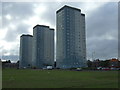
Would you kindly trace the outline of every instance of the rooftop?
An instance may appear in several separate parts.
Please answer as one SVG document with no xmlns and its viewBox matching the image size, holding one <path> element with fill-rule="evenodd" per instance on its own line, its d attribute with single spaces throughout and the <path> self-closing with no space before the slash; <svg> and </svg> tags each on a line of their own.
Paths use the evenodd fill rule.
<svg viewBox="0 0 120 90">
<path fill-rule="evenodd" d="M 69 8 L 80 11 L 81 13 L 81 10 L 77 8 L 65 5 L 66 6 L 64 6 L 58 10 L 57 9 L 57 13 L 64 9 L 65 8 Z"/>
<path fill-rule="evenodd" d="M 22 34 L 21 37 L 26 36 L 34 37 L 32 35 L 26 34 Z"/>
<path fill-rule="evenodd" d="M 85 14 L 81 13 L 82 16 L 85 16 Z"/>
<path fill-rule="evenodd" d="M 49 28 L 49 26 L 43 25 L 41 25 L 37 24 L 37 25 L 33 27 L 33 29 L 37 27 L 45 27 Z"/>
<path fill-rule="evenodd" d="M 52 28 L 50 28 L 50 30 L 55 30 Z"/>
</svg>

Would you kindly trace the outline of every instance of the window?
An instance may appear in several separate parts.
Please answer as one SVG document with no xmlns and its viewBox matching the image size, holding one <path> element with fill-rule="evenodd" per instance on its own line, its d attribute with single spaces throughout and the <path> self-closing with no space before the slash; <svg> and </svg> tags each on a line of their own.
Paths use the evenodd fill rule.
<svg viewBox="0 0 120 90">
<path fill-rule="evenodd" d="M 66 50 L 69 51 L 69 49 Z"/>
<path fill-rule="evenodd" d="M 69 33 L 66 34 L 69 35 Z"/>
</svg>

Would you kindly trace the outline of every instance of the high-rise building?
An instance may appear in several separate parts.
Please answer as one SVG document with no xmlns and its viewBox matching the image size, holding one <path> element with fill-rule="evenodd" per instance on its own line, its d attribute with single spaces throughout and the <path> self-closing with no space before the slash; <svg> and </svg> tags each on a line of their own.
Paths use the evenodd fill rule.
<svg viewBox="0 0 120 90">
<path fill-rule="evenodd" d="M 66 5 L 60 9 L 56 12 L 57 16 L 57 26 L 56 30 L 57 34 L 56 53 L 56 64 L 58 68 L 68 68 L 81 67 L 85 67 L 86 65 L 86 43 L 85 26 L 85 14 L 82 14 L 80 9 L 74 8 L 75 7 L 66 6 Z"/>
<path fill-rule="evenodd" d="M 31 67 L 32 63 L 32 42 L 33 36 L 31 35 L 23 35 L 25 34 L 21 35 L 20 40 L 20 53 L 19 60 L 20 58 L 20 63 L 19 67 L 22 68 L 27 67 L 25 68 L 30 67 Z"/>
<path fill-rule="evenodd" d="M 47 66 L 53 66 L 54 64 L 54 29 L 49 28 L 49 26 L 41 25 L 35 25 L 37 26 L 33 27 L 33 66 L 37 67 L 38 68 L 43 68 Z"/>
</svg>

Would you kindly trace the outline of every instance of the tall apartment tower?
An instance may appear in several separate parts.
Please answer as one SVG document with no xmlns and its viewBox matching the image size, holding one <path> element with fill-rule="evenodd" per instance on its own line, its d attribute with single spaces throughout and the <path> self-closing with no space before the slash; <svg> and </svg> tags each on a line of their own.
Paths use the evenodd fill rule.
<svg viewBox="0 0 120 90">
<path fill-rule="evenodd" d="M 32 42 L 33 36 L 31 35 L 23 35 L 25 34 L 21 35 L 20 40 L 20 56 L 19 54 L 20 63 L 19 67 L 22 68 L 26 67 L 27 69 L 27 67 L 31 67 L 32 63 Z"/>
<path fill-rule="evenodd" d="M 66 6 L 66 5 L 60 9 L 56 12 L 57 16 L 57 29 L 56 27 L 57 35 L 56 52 L 56 66 L 59 68 L 70 68 L 81 67 L 85 67 L 86 65 L 86 43 L 85 26 L 85 14 L 82 14 L 80 9 L 74 8 L 75 7 Z"/>
<path fill-rule="evenodd" d="M 33 27 L 33 66 L 37 67 L 38 68 L 43 68 L 49 65 L 49 66 L 53 66 L 54 64 L 54 29 L 49 28 L 49 26 L 41 25 L 35 25 L 37 26 Z"/>
</svg>

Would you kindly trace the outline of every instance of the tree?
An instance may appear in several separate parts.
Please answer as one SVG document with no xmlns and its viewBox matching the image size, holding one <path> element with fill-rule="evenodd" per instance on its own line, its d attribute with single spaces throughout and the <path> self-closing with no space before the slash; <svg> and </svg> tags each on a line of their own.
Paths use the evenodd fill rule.
<svg viewBox="0 0 120 90">
<path fill-rule="evenodd" d="M 10 59 L 9 61 L 8 59 L 7 63 L 11 63 Z"/>
<path fill-rule="evenodd" d="M 109 60 L 104 60 L 106 61 L 101 61 L 100 64 L 100 66 L 105 67 L 109 67 Z"/>
<path fill-rule="evenodd" d="M 88 67 L 92 67 L 92 61 L 88 60 L 87 63 Z"/>
<path fill-rule="evenodd" d="M 19 60 L 17 62 L 19 65 Z"/>
</svg>

